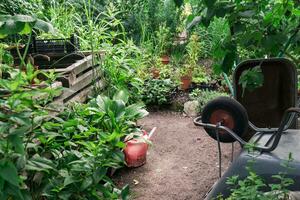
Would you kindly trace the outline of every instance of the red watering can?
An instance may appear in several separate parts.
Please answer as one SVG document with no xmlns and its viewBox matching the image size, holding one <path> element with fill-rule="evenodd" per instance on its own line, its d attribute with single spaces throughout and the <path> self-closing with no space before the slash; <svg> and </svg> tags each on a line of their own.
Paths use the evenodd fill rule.
<svg viewBox="0 0 300 200">
<path fill-rule="evenodd" d="M 156 127 L 155 127 L 150 131 L 149 135 L 146 131 L 143 131 L 142 141 L 141 139 L 132 139 L 126 142 L 126 146 L 124 150 L 125 160 L 127 166 L 130 167 L 138 167 L 144 165 L 146 162 L 146 157 L 148 148 L 148 144 L 145 142 L 148 140 L 150 140 L 151 136 L 152 136 L 156 129 Z"/>
</svg>

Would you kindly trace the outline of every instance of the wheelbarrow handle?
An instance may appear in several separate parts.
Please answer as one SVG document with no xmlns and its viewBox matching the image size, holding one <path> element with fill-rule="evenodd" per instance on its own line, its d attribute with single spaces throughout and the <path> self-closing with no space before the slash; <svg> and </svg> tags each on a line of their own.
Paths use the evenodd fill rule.
<svg viewBox="0 0 300 200">
<path fill-rule="evenodd" d="M 199 126 L 204 126 L 204 124 L 202 122 L 202 117 L 200 116 L 198 117 L 196 117 L 193 121 L 194 125 Z"/>
<path fill-rule="evenodd" d="M 200 126 L 202 127 L 217 130 L 215 129 L 222 130 L 228 133 L 234 138 L 242 145 L 240 146 L 244 146 L 247 142 L 245 141 L 235 133 L 233 131 L 226 127 L 221 125 L 217 125 L 208 123 L 203 123 L 202 120 L 201 116 L 198 117 L 193 120 L 193 121 L 196 126 Z"/>
<path fill-rule="evenodd" d="M 270 152 L 274 150 L 278 145 L 282 134 L 285 130 L 285 127 L 287 123 L 289 120 L 289 114 L 293 113 L 300 114 L 300 108 L 295 107 L 291 107 L 286 110 L 284 114 L 279 127 L 277 131 L 273 136 L 275 137 L 270 137 L 270 139 L 266 142 L 267 146 L 263 147 L 257 147 L 257 149 L 258 149 L 265 152 Z M 270 141 L 273 141 L 271 145 L 267 145 L 272 142 Z"/>
</svg>

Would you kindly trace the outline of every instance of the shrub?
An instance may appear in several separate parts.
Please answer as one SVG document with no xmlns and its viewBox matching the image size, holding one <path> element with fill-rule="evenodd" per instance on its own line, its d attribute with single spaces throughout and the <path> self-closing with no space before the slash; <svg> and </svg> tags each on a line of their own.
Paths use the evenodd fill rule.
<svg viewBox="0 0 300 200">
<path fill-rule="evenodd" d="M 212 91 L 206 90 L 194 89 L 190 94 L 190 98 L 193 100 L 197 100 L 199 103 L 199 112 L 202 112 L 203 109 L 206 104 L 210 101 L 220 96 L 228 96 L 228 94 L 216 91 Z"/>
<path fill-rule="evenodd" d="M 145 81 L 144 87 L 142 93 L 142 98 L 145 103 L 149 105 L 161 105 L 169 103 L 171 99 L 172 94 L 175 88 L 175 84 L 169 79 L 162 80 L 158 79 L 150 79 L 152 80 Z"/>
<path fill-rule="evenodd" d="M 106 175 L 109 168 L 120 168 L 124 162 L 123 154 L 121 150 L 124 146 L 123 139 L 128 134 L 136 131 L 135 121 L 145 116 L 148 112 L 143 109 L 143 104 L 136 104 L 128 105 L 128 95 L 121 90 L 111 99 L 104 96 L 99 96 L 87 104 L 76 104 L 64 112 L 55 117 L 50 115 L 44 105 L 51 97 L 52 92 L 51 88 L 40 89 L 30 83 L 34 80 L 30 74 L 14 70 L 13 76 L 0 81 L 0 88 L 2 92 L 0 102 L 0 139 L 0 178 L 1 186 L 0 199 L 24 199 L 28 197 L 35 199 L 45 198 L 52 199 L 119 199 L 120 195 L 124 200 L 128 192 L 127 186 L 119 191 Z"/>
<path fill-rule="evenodd" d="M 107 175 L 108 168 L 119 168 L 123 166 L 124 158 L 122 150 L 125 146 L 123 142 L 124 137 L 131 133 L 136 132 L 135 121 L 147 115 L 147 111 L 143 109 L 143 104 L 136 104 L 128 105 L 128 95 L 125 91 L 120 91 L 111 99 L 105 96 L 99 96 L 91 101 L 87 104 L 76 104 L 68 111 L 61 114 L 60 117 L 46 123 L 42 127 L 42 133 L 38 138 L 43 147 L 43 151 L 54 160 L 55 170 L 49 170 L 51 176 L 46 176 L 45 183 L 42 187 L 45 195 L 54 199 L 59 199 L 66 196 L 70 199 L 103 199 L 119 199 L 120 195 L 124 200 L 129 189 L 126 187 L 119 191 Z"/>
<path fill-rule="evenodd" d="M 1 69 L 0 92 L 0 199 L 110 199 L 126 199 L 128 192 L 128 186 L 119 191 L 107 175 L 108 168 L 120 168 L 124 162 L 122 150 L 124 146 L 123 140 L 126 135 L 136 131 L 135 121 L 145 116 L 148 112 L 143 109 L 143 103 L 128 105 L 128 94 L 123 91 L 119 91 L 111 98 L 100 96 L 86 104 L 75 104 L 58 115 L 53 115 L 53 112 L 61 112 L 48 107 L 48 102 L 56 95 L 57 91 L 51 88 L 51 82 L 56 78 L 51 74 L 43 74 L 50 79 L 46 81 L 37 79 L 40 72 L 28 63 L 23 70 L 12 68 L 7 61 L 6 64 L 0 63 Z M 1 59 L 2 62 L 11 59 Z M 1 58 L 7 57 L 1 54 Z"/>
</svg>

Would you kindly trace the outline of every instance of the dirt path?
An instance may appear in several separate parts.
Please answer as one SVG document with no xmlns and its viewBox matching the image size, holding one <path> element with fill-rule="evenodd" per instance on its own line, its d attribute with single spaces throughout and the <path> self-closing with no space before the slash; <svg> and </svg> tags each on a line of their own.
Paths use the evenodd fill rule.
<svg viewBox="0 0 300 200">
<path fill-rule="evenodd" d="M 152 140 L 153 145 L 148 153 L 147 162 L 144 166 L 133 169 L 122 169 L 115 174 L 115 180 L 119 186 L 129 183 L 133 200 L 201 200 L 205 194 L 218 178 L 218 159 L 216 142 L 207 135 L 203 129 L 194 126 L 191 119 L 178 114 L 163 112 L 154 112 L 139 123 L 144 126 L 147 131 L 156 126 L 157 130 Z M 223 156 L 222 162 L 223 170 L 228 166 L 231 155 L 231 145 L 226 144 L 222 144 Z"/>
</svg>

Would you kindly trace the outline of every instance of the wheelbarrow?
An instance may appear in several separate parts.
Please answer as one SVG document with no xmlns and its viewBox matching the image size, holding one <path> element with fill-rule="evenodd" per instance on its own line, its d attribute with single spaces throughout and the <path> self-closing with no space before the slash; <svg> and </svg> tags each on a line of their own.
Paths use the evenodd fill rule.
<svg viewBox="0 0 300 200">
<path fill-rule="evenodd" d="M 219 170 L 220 178 L 214 185 L 205 197 L 207 199 L 213 199 L 222 194 L 225 198 L 231 195 L 231 187 L 226 184 L 227 178 L 238 175 L 240 180 L 248 176 L 247 166 L 249 161 L 253 159 L 253 153 L 251 153 L 245 148 L 247 144 L 252 143 L 255 151 L 255 163 L 252 168 L 261 177 L 269 184 L 277 182 L 271 177 L 281 172 L 286 173 L 288 177 L 293 179 L 294 183 L 288 188 L 292 191 L 300 191 L 300 130 L 294 129 L 295 125 L 296 117 L 300 112 L 299 106 L 297 102 L 297 75 L 296 66 L 290 60 L 283 58 L 276 58 L 272 59 L 267 59 L 251 60 L 243 62 L 236 67 L 233 77 L 234 98 L 224 97 L 220 97 L 209 102 L 203 110 L 202 116 L 194 119 L 194 125 L 203 127 L 208 134 L 210 136 L 218 142 L 219 154 Z M 238 84 L 241 74 L 246 70 L 257 66 L 260 66 L 264 77 L 264 83 L 262 87 L 257 88 L 251 92 L 246 90 L 243 95 L 242 87 Z M 220 143 L 232 143 L 236 141 L 241 145 L 241 151 L 221 178 L 221 149 Z M 294 170 L 290 171 L 281 164 L 288 159 L 291 152 L 294 159 L 290 164 Z"/>
</svg>

